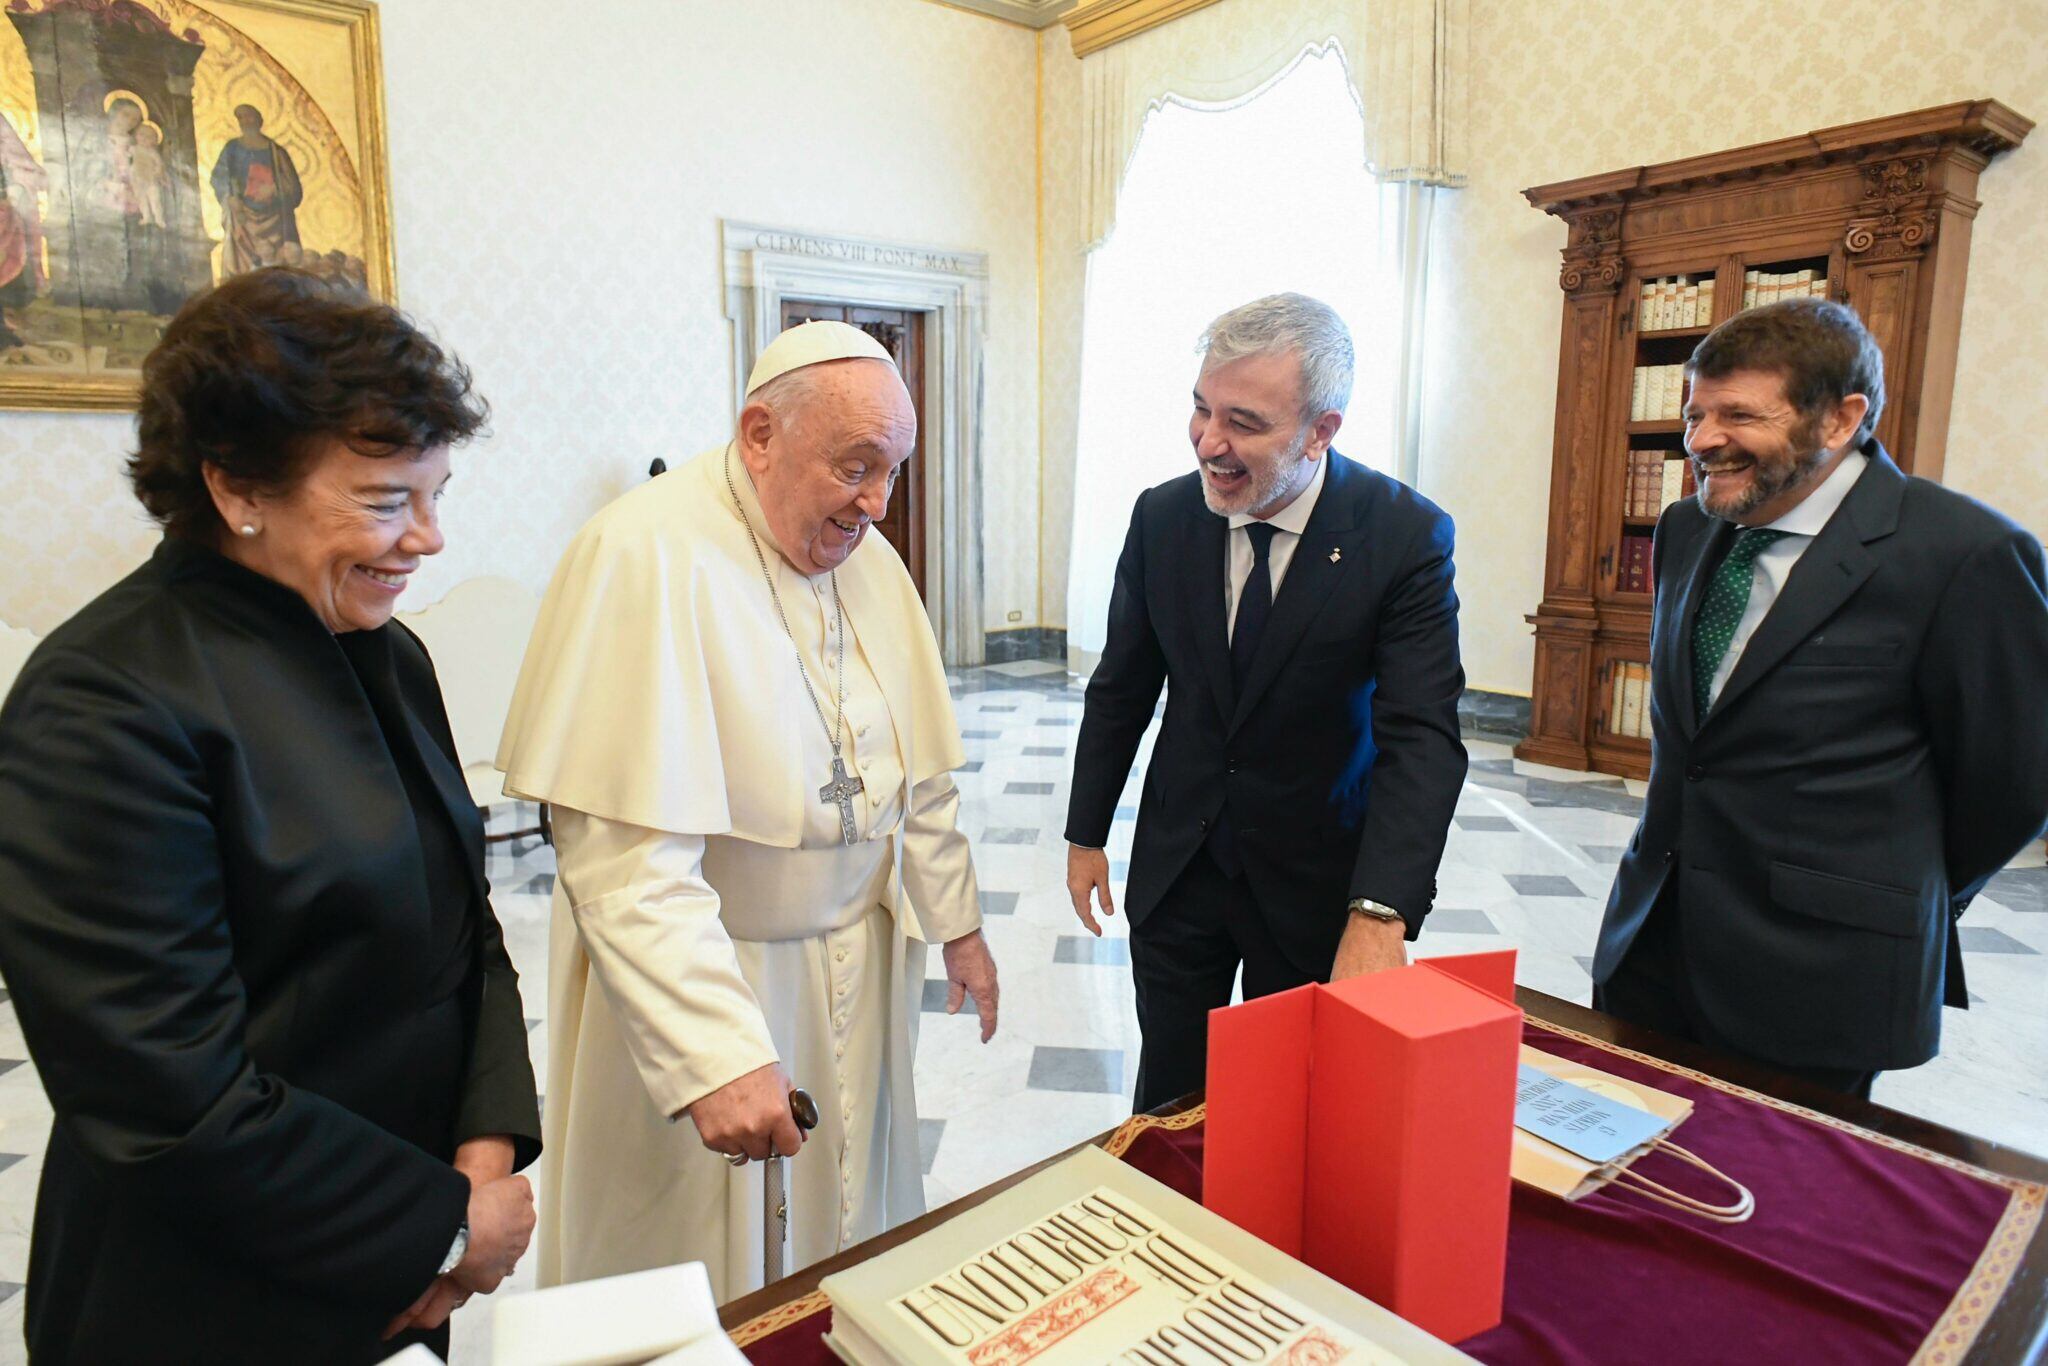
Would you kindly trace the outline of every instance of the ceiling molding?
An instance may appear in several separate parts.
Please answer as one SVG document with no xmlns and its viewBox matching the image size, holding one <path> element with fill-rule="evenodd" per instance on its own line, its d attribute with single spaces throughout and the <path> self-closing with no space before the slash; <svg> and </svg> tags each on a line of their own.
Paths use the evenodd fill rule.
<svg viewBox="0 0 2048 1366">
<path fill-rule="evenodd" d="M 1038 30 L 1050 27 L 1075 5 L 1076 0 L 930 0 L 945 7 L 973 12 Z"/>
<path fill-rule="evenodd" d="M 1217 0 L 1084 0 L 1063 14 L 1062 21 L 1068 29 L 1075 56 L 1083 57 L 1211 4 Z"/>
</svg>

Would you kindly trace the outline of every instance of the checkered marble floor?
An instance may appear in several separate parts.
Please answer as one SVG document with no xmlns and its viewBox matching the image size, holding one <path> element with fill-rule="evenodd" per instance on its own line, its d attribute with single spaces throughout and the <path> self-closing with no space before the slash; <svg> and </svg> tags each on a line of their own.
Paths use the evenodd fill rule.
<svg viewBox="0 0 2048 1366">
<path fill-rule="evenodd" d="M 971 1010 L 946 1017 L 942 982 L 928 982 L 916 1063 L 927 1201 L 936 1206 L 1110 1126 L 1128 1114 L 1138 1043 L 1123 918 L 1110 919 L 1099 941 L 1077 925 L 1064 892 L 1066 790 L 1083 701 L 1080 685 L 1054 662 L 1024 661 L 954 672 L 953 689 L 969 761 L 961 777 L 963 826 L 974 844 L 988 935 L 1003 975 L 1002 1023 L 996 1039 L 982 1046 Z M 1568 999 L 1589 999 L 1588 967 L 1606 891 L 1640 809 L 1641 784 L 1520 763 L 1505 745 L 1468 737 L 1472 763 L 1439 877 L 1439 905 L 1416 949 L 1424 955 L 1515 947 L 1520 982 Z M 1948 1012 L 1942 1057 L 1924 1067 L 1880 1078 L 1876 1101 L 2040 1153 L 2048 1153 L 2048 869 L 2037 844 L 2020 857 L 1971 908 L 1962 935 L 1973 994 L 1970 1012 Z M 21 1361 L 20 1320 L 31 1211 L 51 1115 L 0 989 L 0 1366 Z M 547 922 L 554 875 L 552 851 L 531 840 L 491 846 L 490 873 L 496 907 L 522 977 L 536 1074 L 545 1076 Z M 456 1316 L 455 1361 L 487 1361 L 488 1300 L 478 1300 Z M 1122 877 L 1136 815 L 1136 779 L 1118 810 L 1109 848 L 1114 876 Z M 531 1261 L 509 1285 L 531 1286 Z"/>
</svg>

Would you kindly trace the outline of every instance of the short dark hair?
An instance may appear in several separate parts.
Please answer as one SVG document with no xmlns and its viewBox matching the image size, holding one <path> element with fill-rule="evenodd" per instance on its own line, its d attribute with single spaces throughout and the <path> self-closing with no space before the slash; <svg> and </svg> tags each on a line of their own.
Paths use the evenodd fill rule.
<svg viewBox="0 0 2048 1366">
<path fill-rule="evenodd" d="M 366 456 L 398 455 L 462 442 L 481 430 L 489 409 L 473 391 L 470 372 L 397 310 L 348 285 L 295 270 L 272 267 L 238 275 L 186 302 L 143 363 L 137 449 L 126 465 L 130 481 L 142 505 L 172 535 L 207 541 L 222 528 L 202 472 L 208 463 L 245 484 L 275 492 L 287 490 L 302 475 L 315 443 L 338 438 Z"/>
<path fill-rule="evenodd" d="M 1718 379 L 1740 370 L 1768 371 L 1782 376 L 1789 402 L 1807 419 L 1814 420 L 1852 394 L 1863 394 L 1870 404 L 1854 439 L 1861 444 L 1874 430 L 1884 407 L 1884 363 L 1881 350 L 1855 311 L 1830 300 L 1808 297 L 1780 301 L 1743 311 L 1714 328 L 1697 346 L 1686 366 L 1688 376 Z"/>
</svg>

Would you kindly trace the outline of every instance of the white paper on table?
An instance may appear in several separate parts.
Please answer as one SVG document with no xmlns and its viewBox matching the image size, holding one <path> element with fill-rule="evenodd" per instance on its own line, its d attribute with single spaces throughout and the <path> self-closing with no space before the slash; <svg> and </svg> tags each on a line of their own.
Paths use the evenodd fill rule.
<svg viewBox="0 0 2048 1366">
<path fill-rule="evenodd" d="M 444 1366 L 443 1359 L 429 1348 L 421 1344 L 415 1343 L 383 1361 L 379 1366 Z"/>
<path fill-rule="evenodd" d="M 556 1287 L 509 1298 L 496 1305 L 493 1322 L 493 1366 L 621 1366 L 625 1363 L 642 1363 L 710 1338 L 722 1338 L 708 1276 L 701 1261 Z"/>
</svg>

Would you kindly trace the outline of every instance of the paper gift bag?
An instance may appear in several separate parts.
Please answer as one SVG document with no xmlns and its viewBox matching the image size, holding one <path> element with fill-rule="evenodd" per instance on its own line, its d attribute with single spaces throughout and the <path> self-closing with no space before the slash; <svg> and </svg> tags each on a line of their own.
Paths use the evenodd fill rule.
<svg viewBox="0 0 2048 1366">
<path fill-rule="evenodd" d="M 1671 1131 L 1692 1113 L 1691 1100 L 1526 1046 L 1520 1049 L 1520 1063 L 1587 1091 L 1601 1099 L 1649 1113 L 1662 1123 L 1618 1155 L 1603 1161 L 1592 1160 L 1518 1125 L 1513 1133 L 1512 1176 L 1515 1181 L 1572 1202 L 1611 1186 L 1715 1222 L 1738 1223 L 1749 1219 L 1755 1203 L 1749 1190 L 1670 1138 Z M 1670 1156 L 1712 1176 L 1731 1187 L 1737 1198 L 1729 1204 L 1716 1205 L 1671 1189 L 1635 1169 L 1636 1161 L 1653 1152 Z"/>
<path fill-rule="evenodd" d="M 1202 1202 L 1219 1214 L 1446 1341 L 1459 1341 L 1501 1321 L 1520 1010 L 1512 1004 L 1512 952 L 1430 960 L 1328 986 L 1316 984 L 1211 1013 Z"/>
</svg>

